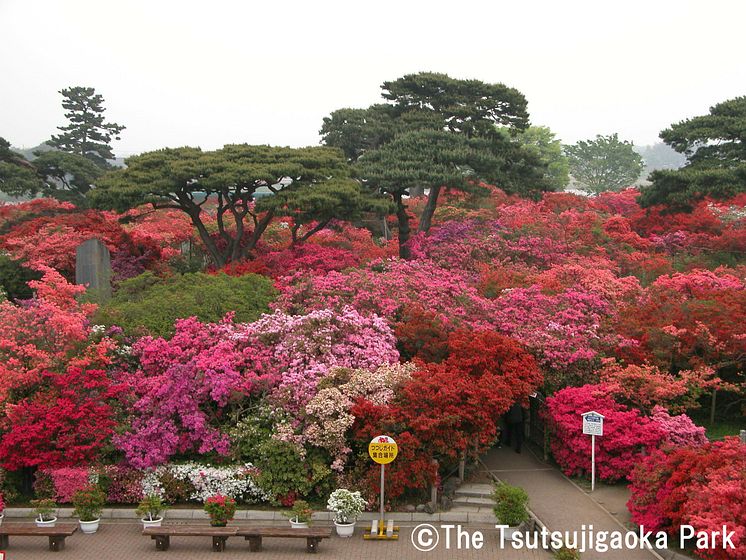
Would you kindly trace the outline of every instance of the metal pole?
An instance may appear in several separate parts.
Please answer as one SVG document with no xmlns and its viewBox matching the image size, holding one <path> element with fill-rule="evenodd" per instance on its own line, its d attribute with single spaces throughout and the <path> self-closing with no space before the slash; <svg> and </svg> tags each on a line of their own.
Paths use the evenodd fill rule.
<svg viewBox="0 0 746 560">
<path fill-rule="evenodd" d="M 595 435 L 592 435 L 592 484 L 591 491 L 593 492 L 595 489 Z"/>
<path fill-rule="evenodd" d="M 380 504 L 380 511 L 379 534 L 383 536 L 384 530 L 384 500 L 385 492 L 384 494 L 385 471 L 385 465 L 381 463 L 381 474 L 380 487 L 381 491 Z"/>
</svg>

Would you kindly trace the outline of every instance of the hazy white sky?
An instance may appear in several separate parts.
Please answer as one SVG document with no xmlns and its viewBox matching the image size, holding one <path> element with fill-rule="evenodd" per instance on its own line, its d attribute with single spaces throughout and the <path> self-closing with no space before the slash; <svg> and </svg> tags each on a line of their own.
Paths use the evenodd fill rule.
<svg viewBox="0 0 746 560">
<path fill-rule="evenodd" d="M 640 145 L 656 142 L 659 130 L 683 118 L 705 113 L 713 103 L 746 94 L 746 67 L 743 29 L 746 5 L 742 0 L 627 0 L 620 2 L 597 0 L 472 1 L 346 0 L 342 1 L 98 0 L 0 0 L 0 134 L 16 146 L 31 147 L 45 140 L 65 122 L 57 90 L 74 85 L 92 86 L 105 97 L 108 119 L 128 126 L 114 150 L 122 156 L 167 146 L 198 145 L 209 149 L 236 142 L 297 146 L 317 144 L 322 117 L 343 106 L 364 107 L 380 100 L 380 83 L 411 72 L 427 70 L 515 86 L 527 96 L 532 123 L 550 126 L 565 143 L 613 132 Z"/>
</svg>

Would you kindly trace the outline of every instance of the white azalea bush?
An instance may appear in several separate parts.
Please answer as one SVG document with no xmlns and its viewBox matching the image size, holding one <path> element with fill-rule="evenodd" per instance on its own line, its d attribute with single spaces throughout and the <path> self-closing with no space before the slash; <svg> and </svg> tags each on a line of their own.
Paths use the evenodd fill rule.
<svg viewBox="0 0 746 560">
<path fill-rule="evenodd" d="M 224 466 L 213 466 L 191 462 L 186 463 L 164 465 L 146 473 L 142 480 L 143 495 L 155 495 L 167 498 L 163 482 L 164 475 L 169 475 L 173 479 L 187 483 L 193 488 L 188 497 L 189 500 L 204 501 L 209 497 L 220 494 L 245 503 L 252 503 L 269 501 L 269 497 L 258 485 L 256 481 L 258 470 L 251 464 Z"/>
<path fill-rule="evenodd" d="M 330 494 L 327 505 L 327 509 L 335 514 L 334 518 L 337 523 L 346 524 L 355 522 L 360 515 L 364 510 L 367 504 L 359 491 L 352 492 L 346 489 L 338 489 Z"/>
</svg>

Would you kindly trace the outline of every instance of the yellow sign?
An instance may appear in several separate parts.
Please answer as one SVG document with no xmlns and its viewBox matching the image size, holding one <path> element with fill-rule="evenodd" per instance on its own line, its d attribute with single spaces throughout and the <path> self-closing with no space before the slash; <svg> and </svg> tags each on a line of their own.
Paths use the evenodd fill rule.
<svg viewBox="0 0 746 560">
<path fill-rule="evenodd" d="M 373 461 L 379 464 L 387 464 L 392 462 L 396 457 L 398 453 L 398 447 L 395 441 L 391 437 L 384 435 L 373 438 L 369 445 L 369 454 Z"/>
</svg>

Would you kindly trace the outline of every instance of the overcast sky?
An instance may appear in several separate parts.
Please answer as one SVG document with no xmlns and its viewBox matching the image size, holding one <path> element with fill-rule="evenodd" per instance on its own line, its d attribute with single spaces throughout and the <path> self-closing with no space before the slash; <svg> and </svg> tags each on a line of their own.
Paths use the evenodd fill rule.
<svg viewBox="0 0 746 560">
<path fill-rule="evenodd" d="M 746 94 L 746 67 L 743 25 L 746 20 L 746 2 L 739 0 L 518 1 L 358 0 L 331 1 L 107 0 L 0 0 L 0 134 L 16 146 L 31 147 L 45 140 L 65 122 L 57 90 L 74 85 L 92 86 L 105 97 L 108 119 L 127 126 L 114 151 L 123 156 L 168 146 L 196 145 L 209 149 L 236 142 L 298 146 L 317 144 L 322 118 L 337 107 L 365 107 L 380 100 L 380 84 L 408 73 L 429 70 L 515 86 L 527 96 L 532 123 L 550 126 L 565 143 L 613 132 L 640 145 L 654 143 L 660 130 L 679 120 L 706 112 L 713 103 Z"/>
</svg>

